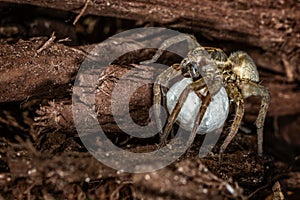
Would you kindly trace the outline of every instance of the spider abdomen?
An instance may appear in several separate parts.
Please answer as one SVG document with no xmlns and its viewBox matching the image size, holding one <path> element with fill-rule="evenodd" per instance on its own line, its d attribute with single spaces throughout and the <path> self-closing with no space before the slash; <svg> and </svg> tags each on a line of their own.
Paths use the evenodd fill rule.
<svg viewBox="0 0 300 200">
<path fill-rule="evenodd" d="M 241 51 L 237 51 L 237 52 L 232 53 L 229 58 L 233 66 L 232 70 L 233 70 L 235 74 L 239 76 L 241 79 L 248 80 L 255 82 L 259 82 L 259 74 L 256 66 L 254 62 L 250 56 L 246 53 Z"/>
</svg>

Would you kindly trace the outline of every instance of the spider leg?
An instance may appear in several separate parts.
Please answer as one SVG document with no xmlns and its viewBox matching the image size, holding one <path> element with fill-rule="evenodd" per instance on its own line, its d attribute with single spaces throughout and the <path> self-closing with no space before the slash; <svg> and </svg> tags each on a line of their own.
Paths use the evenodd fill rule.
<svg viewBox="0 0 300 200">
<path fill-rule="evenodd" d="M 243 83 L 239 86 L 242 90 L 243 96 L 246 98 L 250 96 L 260 96 L 262 97 L 261 101 L 261 105 L 258 116 L 255 123 L 257 128 L 257 134 L 258 140 L 257 138 L 258 146 L 258 155 L 262 157 L 263 151 L 263 129 L 264 123 L 269 105 L 270 103 L 270 96 L 269 92 L 267 88 L 263 86 L 253 82 L 249 82 L 247 83 Z"/>
<path fill-rule="evenodd" d="M 181 108 L 185 101 L 188 95 L 192 89 L 189 84 L 189 86 L 186 87 L 180 95 L 176 104 L 173 110 L 168 118 L 168 120 L 162 135 L 159 147 L 160 148 L 166 144 L 166 141 L 170 131 L 172 127 L 175 122 L 178 115 L 181 109 Z"/>
<path fill-rule="evenodd" d="M 191 134 L 187 142 L 188 145 L 192 144 L 197 132 L 197 130 L 202 120 L 208 106 L 211 100 L 210 94 L 208 92 L 206 96 L 204 96 L 198 91 L 205 87 L 205 83 L 203 79 L 200 79 L 196 81 L 187 86 L 180 95 L 178 101 L 175 106 L 171 114 L 168 119 L 168 121 L 165 127 L 163 134 L 161 138 L 161 142 L 159 147 L 161 147 L 165 144 L 170 131 L 173 125 L 174 124 L 183 104 L 184 104 L 185 101 L 189 93 L 193 90 L 198 96 L 202 101 L 202 104 L 196 117 Z"/>
<path fill-rule="evenodd" d="M 163 53 L 164 51 L 173 45 L 186 40 L 188 45 L 188 49 L 190 50 L 195 48 L 196 47 L 201 45 L 199 44 L 194 36 L 186 34 L 179 34 L 166 40 L 162 43 L 160 47 L 156 52 L 154 56 L 149 60 L 147 60 L 140 63 L 143 64 L 148 64 L 155 63 Z"/>
<path fill-rule="evenodd" d="M 181 68 L 179 64 L 174 64 L 166 70 L 159 75 L 154 83 L 153 90 L 153 99 L 154 113 L 155 117 L 156 125 L 161 136 L 162 127 L 161 116 L 161 109 L 162 95 L 161 86 L 163 86 L 167 87 L 168 85 L 169 80 L 181 75 Z"/>
<path fill-rule="evenodd" d="M 234 95 L 233 98 L 236 104 L 236 110 L 234 120 L 232 126 L 231 126 L 229 134 L 228 134 L 220 148 L 219 155 L 219 160 L 221 163 L 223 153 L 236 134 L 238 130 L 242 120 L 244 113 L 245 108 L 244 107 L 244 102 L 242 96 L 242 94 L 238 91 L 236 87 L 232 87 L 231 90 L 236 92 L 232 93 Z"/>
<path fill-rule="evenodd" d="M 201 106 L 194 122 L 193 128 L 190 136 L 187 143 L 190 147 L 192 143 L 193 142 L 195 137 L 197 133 L 197 130 L 199 126 L 200 125 L 206 111 L 211 101 L 211 96 L 209 92 L 208 92 L 206 96 L 204 96 L 197 92 L 199 98 L 201 98 L 202 102 Z"/>
</svg>

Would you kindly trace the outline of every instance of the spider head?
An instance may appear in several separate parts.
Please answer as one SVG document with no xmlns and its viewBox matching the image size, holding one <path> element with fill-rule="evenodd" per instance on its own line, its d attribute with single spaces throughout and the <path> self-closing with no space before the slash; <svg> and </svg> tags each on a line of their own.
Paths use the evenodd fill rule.
<svg viewBox="0 0 300 200">
<path fill-rule="evenodd" d="M 236 75 L 242 79 L 247 80 L 249 80 L 255 82 L 259 82 L 259 76 L 257 68 L 254 62 L 250 56 L 246 53 L 241 51 L 237 51 L 237 52 L 232 53 L 229 58 L 230 63 L 231 61 L 232 66 L 232 70 Z"/>
<path fill-rule="evenodd" d="M 182 60 L 181 65 L 182 71 L 182 75 L 185 77 L 190 77 L 194 80 L 200 79 L 201 75 L 196 62 L 191 61 L 187 58 L 186 58 Z"/>
<path fill-rule="evenodd" d="M 198 47 L 188 53 L 186 58 L 183 59 L 180 65 L 181 65 L 182 72 L 183 76 L 187 77 L 191 77 L 194 81 L 199 79 L 202 77 L 201 73 L 203 73 L 203 66 L 205 66 L 209 64 L 210 62 L 210 58 L 208 52 L 202 47 Z"/>
</svg>

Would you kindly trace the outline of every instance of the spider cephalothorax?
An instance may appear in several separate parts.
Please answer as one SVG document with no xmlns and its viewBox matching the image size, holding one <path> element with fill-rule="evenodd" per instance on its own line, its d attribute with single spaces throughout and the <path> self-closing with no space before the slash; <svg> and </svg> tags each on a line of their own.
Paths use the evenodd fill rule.
<svg viewBox="0 0 300 200">
<path fill-rule="evenodd" d="M 159 75 L 154 85 L 154 96 L 153 101 L 157 126 L 160 131 L 163 127 L 160 121 L 160 106 L 162 99 L 161 85 L 168 85 L 170 80 L 181 75 L 188 76 L 194 81 L 188 85 L 182 92 L 174 108 L 170 113 L 169 119 L 164 127 L 161 137 L 161 145 L 165 144 L 168 135 L 189 93 L 193 90 L 201 100 L 202 104 L 194 122 L 189 141 L 193 141 L 206 110 L 210 103 L 213 96 L 219 91 L 221 87 L 225 87 L 230 102 L 234 102 L 235 106 L 235 114 L 233 122 L 229 132 L 225 140 L 220 148 L 220 156 L 226 148 L 237 132 L 244 114 L 244 99 L 250 96 L 258 96 L 262 97 L 261 106 L 256 122 L 258 141 L 258 154 L 262 155 L 263 151 L 262 147 L 263 139 L 263 127 L 270 100 L 270 96 L 267 88 L 259 84 L 259 76 L 257 68 L 252 59 L 247 53 L 240 51 L 233 53 L 228 57 L 221 49 L 209 47 L 201 47 L 194 39 L 194 44 L 193 48 L 182 61 L 180 64 L 175 64 L 170 67 Z M 172 39 L 166 43 L 172 44 Z M 166 49 L 168 45 L 161 45 Z M 202 93 L 205 89 L 205 94 Z"/>
</svg>

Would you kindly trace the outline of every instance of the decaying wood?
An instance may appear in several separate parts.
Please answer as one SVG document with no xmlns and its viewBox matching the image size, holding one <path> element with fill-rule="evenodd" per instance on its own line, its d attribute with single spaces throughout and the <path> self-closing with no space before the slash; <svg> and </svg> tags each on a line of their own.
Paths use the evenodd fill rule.
<svg viewBox="0 0 300 200">
<path fill-rule="evenodd" d="M 21 3 L 35 5 L 43 7 L 60 9 L 79 13 L 86 4 L 85 14 L 91 14 L 101 16 L 109 16 L 127 19 L 138 20 L 142 19 L 146 22 L 154 22 L 172 28 L 182 28 L 191 30 L 200 33 L 207 38 L 214 39 L 219 39 L 249 44 L 251 46 L 258 47 L 272 55 L 272 57 L 278 57 L 281 63 L 281 69 L 286 75 L 289 81 L 300 80 L 300 60 L 299 56 L 300 52 L 300 39 L 299 35 L 300 27 L 299 23 L 300 19 L 300 3 L 297 1 L 283 0 L 285 1 L 263 1 L 257 0 L 249 2 L 247 1 L 211 1 L 213 0 L 197 1 L 189 0 L 184 2 L 177 0 L 172 2 L 163 0 L 145 1 L 126 0 L 124 1 L 107 1 L 101 0 L 97 1 L 93 1 L 87 5 L 85 0 L 72 1 L 68 0 L 43 1 L 25 0 L 19 0 L 15 1 L 9 0 L 0 0 L 6 2 Z"/>
<path fill-rule="evenodd" d="M 21 101 L 36 98 L 59 98 L 67 96 L 71 93 L 71 89 L 79 68 L 85 59 L 92 62 L 101 62 L 101 58 L 96 57 L 90 53 L 95 47 L 95 45 L 77 46 L 76 48 L 66 46 L 57 42 L 52 42 L 44 48 L 44 45 L 47 40 L 46 38 L 33 38 L 27 41 L 21 40 L 14 44 L 8 44 L 4 43 L 0 44 L 0 103 L 2 102 Z M 134 48 L 140 49 L 141 45 L 137 41 L 127 40 L 123 38 L 115 38 L 119 48 L 128 48 L 130 50 Z M 132 56 L 130 54 L 123 56 L 119 59 L 121 63 L 130 63 L 149 55 L 149 51 L 145 49 L 145 51 Z M 106 66 L 102 66 L 104 71 Z M 101 72 L 98 73 L 99 77 Z M 144 37 L 142 35 L 140 39 Z"/>
<path fill-rule="evenodd" d="M 0 187 L 22 199 L 34 198 L 31 194 L 40 194 L 46 199 L 76 198 L 85 200 L 87 191 L 93 193 L 87 198 L 117 199 L 130 196 L 135 198 L 160 199 L 219 199 L 230 198 L 245 199 L 238 184 L 232 181 L 231 177 L 243 187 L 245 195 L 269 180 L 270 168 L 273 173 L 273 164 L 257 162 L 257 158 L 248 147 L 255 143 L 252 135 L 243 135 L 243 141 L 247 141 L 247 146 L 238 141 L 233 145 L 232 152 L 226 154 L 224 166 L 217 164 L 217 156 L 213 155 L 208 159 L 192 159 L 187 155 L 165 168 L 153 173 L 128 174 L 106 167 L 88 154 L 76 137 L 73 137 L 76 132 L 73 120 L 71 96 L 75 77 L 83 60 L 87 59 L 96 63 L 100 61 L 87 53 L 94 47 L 69 47 L 60 43 L 53 38 L 34 38 L 28 41 L 21 40 L 13 44 L 0 44 L 0 103 L 19 101 L 25 101 L 33 99 L 49 99 L 49 106 L 43 105 L 36 111 L 35 126 L 38 131 L 29 131 L 35 146 L 28 142 L 11 143 L 6 139 L 18 135 L 10 130 L 10 136 L 0 137 L 1 148 Z M 244 1 L 216 1 L 210 0 L 198 1 L 188 0 L 184 2 L 177 0 L 171 2 L 161 0 L 147 1 L 126 0 L 122 1 L 82 0 L 73 1 L 67 0 L 40 1 L 28 0 L 0 0 L 2 2 L 25 3 L 50 8 L 57 8 L 78 13 L 74 23 L 85 14 L 91 14 L 137 20 L 144 19 L 143 24 L 158 24 L 173 28 L 182 28 L 191 32 L 199 33 L 207 39 L 213 39 L 213 44 L 222 48 L 228 52 L 239 49 L 248 52 L 258 65 L 262 83 L 270 89 L 272 102 L 268 114 L 266 125 L 271 117 L 279 125 L 275 131 L 284 136 L 287 132 L 295 135 L 297 128 L 290 129 L 292 123 L 296 128 L 299 120 L 291 122 L 292 116 L 300 114 L 299 87 L 300 74 L 299 43 L 299 2 L 290 0 L 272 2 L 255 0 L 250 2 Z M 115 115 L 121 118 L 128 114 L 125 108 L 129 105 L 130 116 L 137 125 L 150 125 L 149 109 L 152 105 L 152 82 L 163 69 L 152 66 L 145 66 L 134 64 L 143 57 L 149 57 L 150 50 L 131 55 L 127 55 L 120 60 L 100 70 L 98 83 L 95 90 L 95 111 L 102 129 L 107 132 L 122 136 L 118 125 L 122 125 L 122 131 L 133 131 L 136 126 L 125 121 L 117 125 L 114 119 Z M 299 187 L 299 172 L 289 172 L 286 178 L 279 180 L 282 188 L 287 187 L 296 191 Z M 251 99 L 245 103 L 249 109 L 245 114 L 245 120 L 256 117 L 260 105 L 257 99 Z M 265 150 L 269 154 L 282 144 L 275 142 Z M 272 127 L 267 125 L 265 131 L 273 133 Z M 112 106 L 118 112 L 112 115 Z M 122 90 L 114 92 L 118 85 Z M 146 149 L 151 149 L 152 145 L 147 144 Z M 123 97 L 131 95 L 128 101 Z M 28 131 L 23 126 L 19 130 Z M 290 122 L 281 122 L 282 118 Z M 289 140 L 297 142 L 291 136 Z M 83 101 L 78 105 L 84 107 Z M 37 132 L 42 134 L 35 138 Z M 284 150 L 287 154 L 292 151 Z M 223 47 L 223 43 L 230 43 Z M 211 167 L 209 171 L 206 166 Z"/>
<path fill-rule="evenodd" d="M 26 191 L 27 188 L 44 187 L 51 188 L 51 195 L 55 195 L 55 191 L 63 191 L 66 197 L 69 193 L 73 194 L 72 188 L 77 184 L 94 184 L 93 190 L 98 190 L 99 194 L 108 194 L 113 195 L 115 190 L 120 186 L 124 186 L 127 190 L 131 187 L 136 198 L 141 197 L 148 199 L 157 199 L 157 197 L 164 197 L 164 199 L 193 199 L 213 197 L 213 199 L 236 198 L 243 198 L 243 191 L 238 185 L 231 180 L 223 180 L 211 172 L 199 159 L 192 161 L 187 159 L 175 162 L 173 165 L 178 170 L 174 171 L 172 167 L 167 167 L 156 172 L 148 173 L 124 173 L 108 167 L 101 163 L 88 153 L 77 154 L 76 152 L 69 153 L 65 152 L 55 156 L 37 151 L 30 142 L 23 142 L 20 144 L 9 143 L 5 149 L 7 154 L 10 158 L 8 164 L 10 171 L 9 173 L 0 173 L 1 177 L 0 186 L 14 184 L 23 186 L 17 191 L 21 194 L 30 194 L 30 190 Z M 19 177 L 25 178 L 31 180 L 24 183 L 18 181 Z M 81 190 L 77 191 L 78 196 Z M 43 193 L 47 192 L 46 188 Z"/>
<path fill-rule="evenodd" d="M 19 101 L 35 98 L 43 98 L 47 97 L 52 99 L 64 97 L 70 95 L 74 79 L 79 68 L 86 55 L 85 56 L 79 48 L 71 48 L 58 43 L 54 43 L 38 55 L 36 51 L 43 45 L 46 40 L 36 38 L 29 41 L 20 41 L 15 44 L 1 44 L 0 75 L 0 102 Z M 122 91 L 118 94 L 120 101 L 114 106 L 118 106 L 118 117 L 127 114 L 124 109 L 129 102 L 122 102 L 124 95 L 134 92 L 130 102 L 130 112 L 133 119 L 137 124 L 144 125 L 149 123 L 149 115 L 148 111 L 152 104 L 152 84 L 155 78 L 163 69 L 158 69 L 154 67 L 146 66 L 133 67 L 132 65 L 113 65 L 103 68 L 104 72 L 99 79 L 98 89 L 96 95 L 96 107 L 100 122 L 112 132 L 119 130 L 115 125 L 113 117 L 111 113 L 111 95 L 116 84 L 121 84 Z M 271 74 L 264 74 L 263 79 L 263 84 L 270 88 L 272 102 L 267 116 L 274 116 L 293 115 L 300 112 L 300 103 L 298 100 L 299 93 L 296 83 L 282 84 L 282 81 L 287 80 L 285 76 L 276 75 L 275 77 Z M 145 84 L 136 91 L 131 90 L 139 84 L 144 82 L 148 80 L 149 84 Z M 123 75 L 129 72 L 134 73 L 134 76 L 124 78 Z M 66 114 L 67 121 L 72 122 L 72 115 Z M 48 125 L 51 126 L 54 122 L 57 123 L 57 119 L 53 118 Z M 70 113 L 70 107 L 62 109 Z M 118 82 L 119 79 L 124 79 L 124 82 Z M 64 107 L 65 105 L 58 102 L 60 106 Z M 126 129 L 132 129 L 129 124 Z M 259 104 L 255 104 L 258 110 Z M 64 111 L 59 111 L 59 113 L 64 113 Z M 65 126 L 73 127 L 68 124 Z M 91 49 L 90 46 L 87 51 Z"/>
<path fill-rule="evenodd" d="M 300 182 L 300 173 L 297 171 L 293 172 L 289 172 L 287 175 L 287 177 L 282 180 L 283 184 L 282 185 L 286 186 L 288 188 L 295 189 L 295 190 L 299 188 Z"/>
<path fill-rule="evenodd" d="M 130 115 L 135 123 L 142 125 L 146 125 L 150 122 L 149 115 L 149 110 L 152 105 L 152 84 L 146 84 L 140 87 L 136 91 L 132 91 L 140 81 L 144 83 L 145 79 L 153 80 L 157 73 L 155 68 L 151 67 L 145 67 L 139 68 L 146 70 L 141 74 L 124 78 L 123 75 L 134 69 L 127 66 L 110 65 L 107 68 L 102 75 L 95 98 L 96 104 L 96 110 L 99 122 L 103 130 L 107 132 L 120 132 L 121 130 L 115 122 L 114 117 L 111 111 L 111 102 L 113 91 L 116 85 L 121 83 L 123 89 L 121 93 L 116 93 L 114 98 L 119 100 L 115 105 L 118 111 L 117 116 L 123 116 L 127 114 L 125 107 L 129 104 Z M 287 86 L 283 86 L 279 84 L 273 84 L 269 82 L 263 84 L 269 87 L 272 98 L 272 103 L 269 109 L 268 116 L 275 116 L 294 115 L 300 113 L 300 103 L 297 98 L 300 94 L 300 92 L 294 92 L 293 89 L 297 86 L 291 84 L 287 93 Z M 72 110 L 71 101 L 60 101 L 50 102 L 50 105 L 42 107 L 38 114 L 45 117 L 43 118 L 37 118 L 37 125 L 45 126 L 60 129 L 69 130 L 69 132 L 75 129 L 73 122 L 71 108 Z M 245 101 L 247 106 L 252 108 L 250 112 L 245 113 L 246 117 L 252 116 L 253 122 L 257 116 L 260 104 L 259 102 L 254 103 L 254 101 Z M 136 125 L 128 123 L 126 120 L 121 124 L 123 131 L 130 130 L 131 132 Z M 133 93 L 130 99 L 130 102 L 124 101 L 124 96 Z M 123 81 L 118 83 L 118 79 L 123 79 Z"/>
<path fill-rule="evenodd" d="M 142 198 L 147 196 L 147 199 L 156 199 L 159 197 L 165 199 L 204 199 L 209 196 L 214 197 L 221 196 L 225 196 L 233 198 L 247 198 L 242 195 L 242 190 L 239 186 L 221 179 L 216 176 L 207 169 L 205 165 L 198 160 L 183 160 L 183 161 L 176 163 L 176 172 L 172 169 L 167 168 L 160 170 L 156 172 L 144 174 L 135 174 L 133 177 L 133 181 L 136 188 L 138 197 Z M 163 188 L 162 186 L 156 183 L 163 183 Z M 217 188 L 222 190 L 219 192 Z M 197 187 L 193 186 L 197 184 Z M 217 193 L 214 192 L 218 191 Z"/>
<path fill-rule="evenodd" d="M 8 44 L 1 44 L 0 47 L 0 102 L 21 101 L 37 97 L 62 97 L 68 95 L 68 89 L 71 89 L 70 84 L 74 79 L 78 69 L 85 56 L 76 52 L 70 48 L 58 43 L 54 43 L 39 53 L 37 51 L 47 41 L 40 38 L 36 38 L 29 41 L 24 41 L 22 40 L 17 43 L 12 45 Z"/>
</svg>

